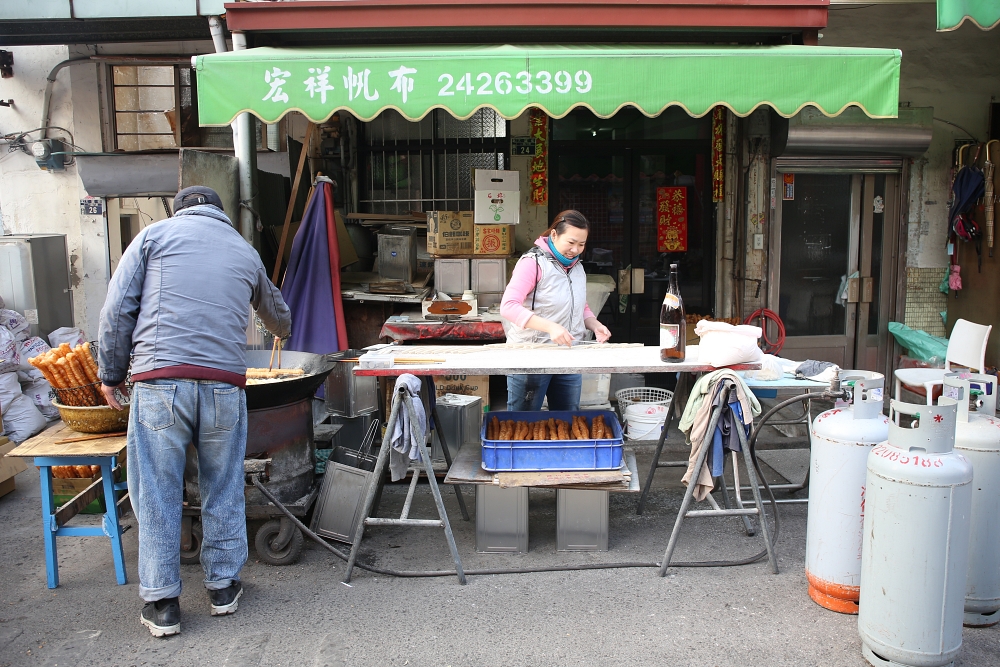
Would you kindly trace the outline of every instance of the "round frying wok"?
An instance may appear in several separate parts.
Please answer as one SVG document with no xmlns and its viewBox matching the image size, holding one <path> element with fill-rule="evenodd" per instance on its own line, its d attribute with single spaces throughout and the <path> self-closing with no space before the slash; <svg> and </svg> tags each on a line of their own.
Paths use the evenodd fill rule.
<svg viewBox="0 0 1000 667">
<path fill-rule="evenodd" d="M 246 386 L 247 410 L 275 407 L 295 402 L 312 396 L 324 381 L 333 368 L 336 362 L 328 359 L 326 355 L 302 352 L 282 351 L 280 368 L 302 368 L 305 372 L 306 376 L 293 376 L 287 379 Z M 271 350 L 246 350 L 246 362 L 248 368 L 268 368 L 271 357 Z"/>
</svg>

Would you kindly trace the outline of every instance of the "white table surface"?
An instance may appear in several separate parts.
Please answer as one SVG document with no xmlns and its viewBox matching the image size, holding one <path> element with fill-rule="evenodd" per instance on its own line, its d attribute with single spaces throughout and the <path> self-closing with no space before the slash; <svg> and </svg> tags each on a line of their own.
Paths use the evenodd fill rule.
<svg viewBox="0 0 1000 667">
<path fill-rule="evenodd" d="M 429 364 L 402 364 L 387 368 L 363 368 L 359 365 L 353 370 L 357 376 L 396 376 L 407 373 L 420 376 L 447 375 L 479 375 L 609 373 L 665 373 L 674 372 L 697 373 L 715 371 L 715 367 L 698 361 L 698 346 L 687 346 L 685 362 L 669 363 L 660 361 L 658 346 L 583 345 L 570 348 L 555 345 L 530 349 L 497 345 L 483 346 L 398 346 L 393 355 L 400 357 L 441 357 L 446 361 Z M 762 366 L 758 363 L 730 366 L 735 370 L 757 370 Z"/>
</svg>

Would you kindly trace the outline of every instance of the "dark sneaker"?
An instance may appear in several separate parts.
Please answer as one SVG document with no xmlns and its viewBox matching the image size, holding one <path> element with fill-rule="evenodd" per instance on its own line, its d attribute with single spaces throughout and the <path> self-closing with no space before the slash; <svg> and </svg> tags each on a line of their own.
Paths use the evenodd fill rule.
<svg viewBox="0 0 1000 667">
<path fill-rule="evenodd" d="M 152 635 L 159 638 L 180 634 L 180 611 L 178 598 L 174 597 L 146 603 L 140 614 L 140 622 L 147 627 Z"/>
<path fill-rule="evenodd" d="M 236 612 L 238 608 L 238 601 L 243 593 L 243 588 L 241 583 L 237 581 L 233 583 L 227 588 L 218 590 L 209 590 L 209 594 L 211 602 L 211 615 L 216 616 L 232 614 Z"/>
</svg>

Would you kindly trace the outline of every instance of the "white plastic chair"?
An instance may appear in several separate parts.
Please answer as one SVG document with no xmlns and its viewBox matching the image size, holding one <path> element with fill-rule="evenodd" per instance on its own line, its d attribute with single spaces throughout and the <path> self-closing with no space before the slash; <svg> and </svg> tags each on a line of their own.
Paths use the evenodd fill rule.
<svg viewBox="0 0 1000 667">
<path fill-rule="evenodd" d="M 895 399 L 900 401 L 901 385 L 923 386 L 926 392 L 926 405 L 933 405 L 933 388 L 938 385 L 943 385 L 943 375 L 951 371 L 952 363 L 984 373 L 985 353 L 992 326 L 976 324 L 960 318 L 956 322 L 950 337 L 946 354 L 944 369 L 918 368 L 897 369 L 894 374 L 895 378 Z"/>
</svg>

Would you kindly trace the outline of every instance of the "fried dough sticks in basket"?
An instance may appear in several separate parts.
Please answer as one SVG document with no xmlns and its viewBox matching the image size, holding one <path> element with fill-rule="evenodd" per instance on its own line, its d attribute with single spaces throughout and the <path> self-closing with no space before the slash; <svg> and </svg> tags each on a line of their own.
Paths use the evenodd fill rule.
<svg viewBox="0 0 1000 667">
<path fill-rule="evenodd" d="M 103 405 L 107 404 L 99 385 L 98 367 L 92 353 L 90 342 L 71 348 L 67 342 L 42 354 L 28 359 L 28 363 L 38 369 L 56 392 L 61 403 L 78 407 Z"/>
</svg>

